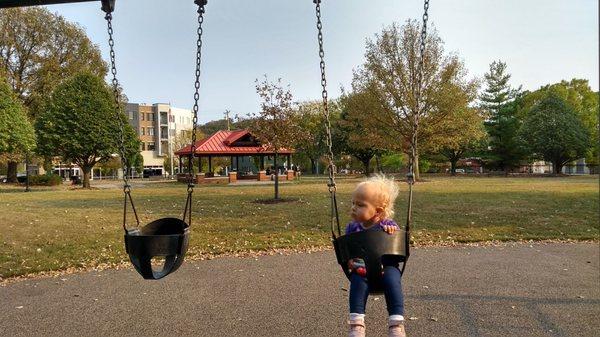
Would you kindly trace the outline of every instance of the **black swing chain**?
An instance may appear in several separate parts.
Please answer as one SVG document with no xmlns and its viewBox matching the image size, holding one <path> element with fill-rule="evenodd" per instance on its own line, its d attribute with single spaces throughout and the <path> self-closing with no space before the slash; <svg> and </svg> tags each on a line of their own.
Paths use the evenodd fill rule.
<svg viewBox="0 0 600 337">
<path fill-rule="evenodd" d="M 418 130 L 419 116 L 421 112 L 422 104 L 421 104 L 423 80 L 423 75 L 425 52 L 427 33 L 428 12 L 429 6 L 429 0 L 424 0 L 424 13 L 422 17 L 422 26 L 420 38 L 419 55 L 417 73 L 417 81 L 415 91 L 415 108 L 412 129 L 411 154 L 409 158 L 409 171 L 407 175 L 407 181 L 409 185 L 409 195 L 407 216 L 406 231 L 410 231 L 410 226 L 412 222 L 412 187 L 415 182 L 414 167 L 416 156 L 417 144 L 418 138 L 417 134 Z"/>
<path fill-rule="evenodd" d="M 187 190 L 188 194 L 184 211 L 183 219 L 185 220 L 187 215 L 188 221 L 188 225 L 191 225 L 192 192 L 194 188 L 193 169 L 194 165 L 193 161 L 196 148 L 197 126 L 198 122 L 199 98 L 199 94 L 201 70 L 202 42 L 202 38 L 203 30 L 202 25 L 204 21 L 205 5 L 207 4 L 207 0 L 196 0 L 195 2 L 198 6 L 198 18 L 196 59 L 194 103 L 193 110 L 193 124 L 191 144 L 190 150 L 191 150 L 188 162 L 188 186 Z"/>
<path fill-rule="evenodd" d="M 112 77 L 111 83 L 113 91 L 115 112 L 115 117 L 118 121 L 119 137 L 118 147 L 123 171 L 123 180 L 124 184 L 123 188 L 124 198 L 123 228 L 127 232 L 126 223 L 127 202 L 131 203 L 132 208 L 138 228 L 140 223 L 131 194 L 131 186 L 128 179 L 129 171 L 131 170 L 128 158 L 126 157 L 124 128 L 125 128 L 121 106 L 119 90 L 119 83 L 117 78 L 116 59 L 114 48 L 113 30 L 112 23 L 112 14 L 109 8 L 107 8 L 105 18 L 107 22 L 107 29 L 109 38 L 108 42 L 110 50 L 110 65 Z"/>
<path fill-rule="evenodd" d="M 334 156 L 332 146 L 332 141 L 330 115 L 328 107 L 328 96 L 326 74 L 324 48 L 321 15 L 321 0 L 312 0 L 316 5 L 316 13 L 318 37 L 320 64 L 322 93 L 322 100 L 323 108 L 326 120 L 326 127 L 327 135 L 326 139 L 328 150 L 327 156 L 328 158 L 328 171 L 329 175 L 328 179 L 328 187 L 330 194 L 331 200 L 332 214 L 331 218 L 332 224 L 332 234 L 334 238 L 333 223 L 337 224 L 338 234 L 339 236 L 340 232 L 339 217 L 337 207 L 336 194 L 337 186 L 335 180 L 335 174 L 336 168 L 334 162 Z"/>
</svg>

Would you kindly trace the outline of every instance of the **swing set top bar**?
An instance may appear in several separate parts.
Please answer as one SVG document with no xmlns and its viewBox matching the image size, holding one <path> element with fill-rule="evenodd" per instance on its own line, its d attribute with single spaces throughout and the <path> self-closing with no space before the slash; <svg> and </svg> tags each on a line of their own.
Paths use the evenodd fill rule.
<svg viewBox="0 0 600 337">
<path fill-rule="evenodd" d="M 102 1 L 103 10 L 106 8 L 114 9 L 115 0 L 0 0 L 0 8 L 17 7 L 35 6 L 46 5 L 61 4 L 70 3 L 85 2 L 98 1 Z"/>
</svg>

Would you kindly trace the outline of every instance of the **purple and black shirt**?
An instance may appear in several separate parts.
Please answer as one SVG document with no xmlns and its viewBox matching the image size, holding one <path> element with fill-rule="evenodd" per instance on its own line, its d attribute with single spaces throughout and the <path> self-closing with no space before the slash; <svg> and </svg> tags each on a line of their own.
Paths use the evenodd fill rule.
<svg viewBox="0 0 600 337">
<path fill-rule="evenodd" d="M 364 228 L 362 224 L 363 223 L 361 223 L 357 221 L 353 221 L 348 224 L 346 228 L 345 234 L 347 234 L 364 231 L 367 230 L 381 231 L 383 230 L 383 226 L 393 226 L 399 228 L 399 227 L 395 221 L 391 219 L 384 219 L 378 223 L 368 228 Z"/>
</svg>

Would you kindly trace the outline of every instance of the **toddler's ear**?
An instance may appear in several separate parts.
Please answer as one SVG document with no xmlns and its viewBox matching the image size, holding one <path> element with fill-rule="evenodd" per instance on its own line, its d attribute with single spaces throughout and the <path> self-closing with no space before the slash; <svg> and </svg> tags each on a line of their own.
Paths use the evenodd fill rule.
<svg viewBox="0 0 600 337">
<path fill-rule="evenodd" d="M 378 216 L 382 217 L 384 212 L 384 207 L 376 207 L 375 209 Z"/>
</svg>

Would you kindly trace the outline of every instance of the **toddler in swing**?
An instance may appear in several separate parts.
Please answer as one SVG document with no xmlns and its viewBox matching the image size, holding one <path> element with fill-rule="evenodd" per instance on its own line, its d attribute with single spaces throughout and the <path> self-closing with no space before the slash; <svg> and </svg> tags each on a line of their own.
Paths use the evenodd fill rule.
<svg viewBox="0 0 600 337">
<path fill-rule="evenodd" d="M 378 174 L 358 184 L 352 195 L 352 202 L 351 215 L 353 220 L 346 227 L 346 234 L 363 231 L 378 230 L 392 234 L 400 228 L 392 219 L 394 212 L 394 203 L 398 193 L 398 187 L 394 181 Z M 388 336 L 393 337 L 405 337 L 404 320 L 404 302 L 401 284 L 401 273 L 399 269 L 399 261 L 389 256 L 382 256 L 383 274 L 382 278 L 387 309 L 389 315 Z M 369 290 L 368 281 L 365 277 L 364 261 L 358 257 L 349 261 L 348 267 L 351 272 L 350 281 L 349 301 L 350 313 L 348 322 L 350 326 L 349 337 L 365 337 L 365 311 Z"/>
</svg>

